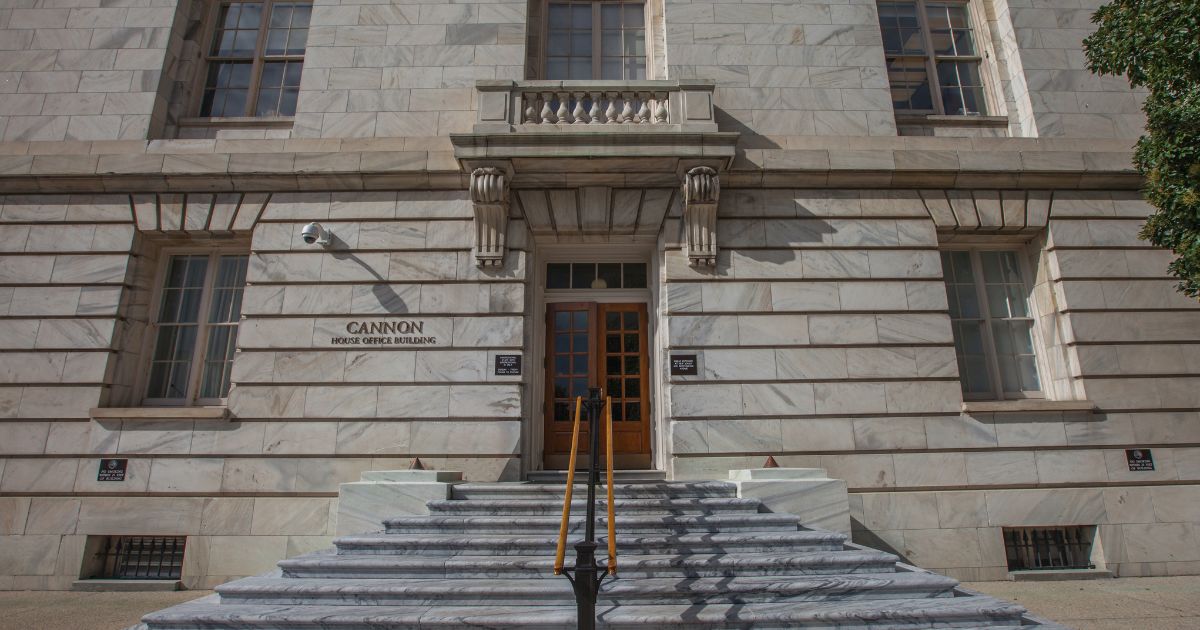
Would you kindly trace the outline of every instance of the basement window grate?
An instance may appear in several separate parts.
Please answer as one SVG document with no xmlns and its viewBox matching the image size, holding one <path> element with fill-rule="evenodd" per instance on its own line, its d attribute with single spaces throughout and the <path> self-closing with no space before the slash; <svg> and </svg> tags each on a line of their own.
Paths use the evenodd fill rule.
<svg viewBox="0 0 1200 630">
<path fill-rule="evenodd" d="M 1086 526 L 1069 526 L 1065 527 L 1044 527 L 1004 528 L 1003 534 L 1009 571 L 1051 570 L 1070 569 L 1090 569 L 1095 568 L 1091 561 L 1094 527 Z"/>
<path fill-rule="evenodd" d="M 111 536 L 107 538 L 101 550 L 102 569 L 98 577 L 106 579 L 154 580 L 178 580 L 181 576 L 186 537 Z"/>
</svg>

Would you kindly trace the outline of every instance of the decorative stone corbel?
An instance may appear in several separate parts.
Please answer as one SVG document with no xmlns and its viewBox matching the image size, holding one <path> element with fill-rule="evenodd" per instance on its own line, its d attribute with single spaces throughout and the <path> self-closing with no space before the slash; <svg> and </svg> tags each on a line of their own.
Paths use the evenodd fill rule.
<svg viewBox="0 0 1200 630">
<path fill-rule="evenodd" d="M 686 233 L 687 252 L 690 265 L 715 266 L 717 254 L 717 210 L 720 192 L 718 175 L 715 169 L 705 166 L 698 166 L 688 170 L 683 179 L 683 216 Z"/>
<path fill-rule="evenodd" d="M 505 251 L 509 203 L 509 182 L 504 170 L 494 167 L 480 167 L 472 170 L 469 186 L 470 195 L 474 209 L 475 247 L 474 252 L 477 267 L 502 266 Z"/>
</svg>

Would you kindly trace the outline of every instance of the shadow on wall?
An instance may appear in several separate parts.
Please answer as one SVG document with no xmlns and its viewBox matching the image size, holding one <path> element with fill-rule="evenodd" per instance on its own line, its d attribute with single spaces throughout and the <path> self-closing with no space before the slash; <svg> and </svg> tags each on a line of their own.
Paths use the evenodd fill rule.
<svg viewBox="0 0 1200 630">
<path fill-rule="evenodd" d="M 714 118 L 717 123 L 719 131 L 726 132 L 737 132 L 741 134 L 738 143 L 738 150 L 755 149 L 783 149 L 779 144 L 767 137 L 761 135 L 754 129 L 746 125 L 746 123 L 731 115 L 718 106 L 714 106 Z"/>
<path fill-rule="evenodd" d="M 913 564 L 902 551 L 895 548 L 887 541 L 866 528 L 864 524 L 851 516 L 851 527 L 853 535 L 852 539 L 854 543 L 862 545 L 878 550 L 894 554 L 898 556 L 901 562 L 908 564 Z"/>
<path fill-rule="evenodd" d="M 348 245 L 335 234 L 331 234 L 329 248 L 331 256 L 338 260 L 349 260 L 359 265 L 379 281 L 371 286 L 372 293 L 387 313 L 392 314 L 406 314 L 411 312 L 404 300 L 393 290 L 386 277 L 381 275 L 356 255 L 348 251 Z"/>
</svg>

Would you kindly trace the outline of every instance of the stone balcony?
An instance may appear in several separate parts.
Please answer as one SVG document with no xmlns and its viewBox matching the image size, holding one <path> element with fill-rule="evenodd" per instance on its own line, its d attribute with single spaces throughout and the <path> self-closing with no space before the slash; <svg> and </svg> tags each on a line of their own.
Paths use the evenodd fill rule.
<svg viewBox="0 0 1200 630">
<path fill-rule="evenodd" d="M 718 131 L 713 96 L 716 82 L 707 80 L 614 81 L 507 81 L 483 80 L 476 83 L 478 107 L 472 134 L 451 134 L 455 157 L 466 172 L 482 167 L 499 167 L 517 181 L 532 178 L 540 183 L 565 174 L 587 174 L 588 178 L 637 175 L 642 183 L 677 183 L 683 172 L 699 165 L 725 171 L 735 155 L 739 133 Z"/>
<path fill-rule="evenodd" d="M 644 133 L 717 132 L 713 104 L 714 80 L 661 80 L 656 81 L 480 81 L 475 85 L 480 97 L 474 133 L 563 133 L 567 132 Z"/>
</svg>

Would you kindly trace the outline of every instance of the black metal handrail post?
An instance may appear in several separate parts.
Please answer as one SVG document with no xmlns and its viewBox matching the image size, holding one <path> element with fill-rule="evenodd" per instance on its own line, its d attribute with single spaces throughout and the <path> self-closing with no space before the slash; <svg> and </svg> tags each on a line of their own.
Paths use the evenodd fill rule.
<svg viewBox="0 0 1200 630">
<path fill-rule="evenodd" d="M 577 627 L 581 630 L 594 630 L 596 618 L 596 605 L 601 579 L 608 571 L 596 563 L 595 551 L 597 547 L 595 540 L 595 502 L 596 486 L 599 480 L 599 421 L 601 405 L 600 388 L 590 388 L 589 397 L 584 403 L 587 410 L 590 443 L 585 529 L 584 539 L 575 545 L 577 555 L 571 580 L 577 603 Z"/>
</svg>

